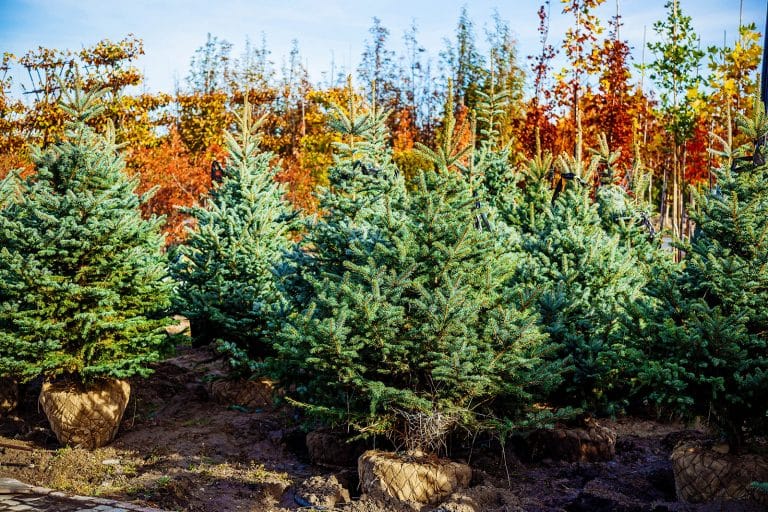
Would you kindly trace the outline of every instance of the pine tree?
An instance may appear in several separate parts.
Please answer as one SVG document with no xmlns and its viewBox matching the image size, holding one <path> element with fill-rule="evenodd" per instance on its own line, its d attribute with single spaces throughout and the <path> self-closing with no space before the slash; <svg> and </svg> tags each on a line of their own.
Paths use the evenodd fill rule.
<svg viewBox="0 0 768 512">
<path fill-rule="evenodd" d="M 36 173 L 25 179 L 13 172 L 1 184 L 0 222 L 0 374 L 28 381 L 42 374 L 47 378 L 62 377 L 85 381 L 104 377 L 119 378 L 149 374 L 150 364 L 158 360 L 165 346 L 162 317 L 170 303 L 171 281 L 167 278 L 160 219 L 142 220 L 139 207 L 143 199 L 136 195 L 137 180 L 124 174 L 124 161 L 118 156 L 113 129 L 101 136 L 85 124 L 102 111 L 101 93 L 75 92 L 62 94 L 66 101 L 61 107 L 70 117 L 65 139 L 45 149 L 35 151 Z"/>
<path fill-rule="evenodd" d="M 476 223 L 478 212 L 469 181 L 456 172 L 422 174 L 416 190 L 408 192 L 384 145 L 381 116 L 375 113 L 345 119 L 346 132 L 357 126 L 359 139 L 344 146 L 332 174 L 331 188 L 322 196 L 321 209 L 327 213 L 307 234 L 295 256 L 293 269 L 301 269 L 301 279 L 288 282 L 286 295 L 300 298 L 278 335 L 277 356 L 272 362 L 282 379 L 297 386 L 293 398 L 327 422 L 352 426 L 361 435 L 385 434 L 406 447 L 432 451 L 439 447 L 446 434 L 458 425 L 477 426 L 481 421 L 478 412 L 490 413 L 493 401 L 505 403 L 505 415 L 519 421 L 529 411 L 531 388 L 548 385 L 547 373 L 538 374 L 541 337 L 523 298 L 506 295 L 502 284 L 516 264 L 495 233 Z M 418 422 L 434 426 L 429 432 L 413 429 Z"/>
<path fill-rule="evenodd" d="M 193 334 L 200 343 L 222 340 L 221 348 L 233 355 L 233 365 L 247 364 L 249 360 L 264 355 L 266 346 L 263 342 L 263 335 L 272 309 L 278 306 L 273 270 L 290 246 L 289 234 L 295 213 L 283 198 L 284 187 L 274 181 L 275 170 L 270 163 L 273 155 L 259 150 L 258 120 L 253 120 L 250 106 L 247 102 L 242 113 L 236 116 L 239 131 L 236 135 L 226 134 L 229 159 L 224 169 L 221 183 L 215 187 L 205 205 L 192 208 L 190 212 L 196 223 L 186 243 L 179 248 L 179 256 L 172 268 L 173 275 L 180 282 L 174 302 L 177 310 L 190 319 Z"/>
<path fill-rule="evenodd" d="M 752 119 L 741 118 L 739 124 L 751 143 L 737 151 L 735 165 L 716 170 L 717 186 L 711 193 L 693 193 L 699 208 L 692 215 L 697 227 L 690 242 L 681 246 L 685 252 L 684 267 L 670 276 L 666 286 L 658 286 L 660 303 L 649 329 L 649 363 L 640 377 L 651 387 L 650 398 L 687 416 L 698 415 L 709 418 L 726 436 L 734 451 L 738 451 L 750 435 L 764 435 L 768 430 L 768 317 L 765 306 L 768 300 L 768 252 L 765 247 L 768 230 L 768 168 L 762 143 L 768 131 L 768 123 L 762 103 L 757 100 Z M 725 159 L 735 157 L 726 149 Z"/>
</svg>

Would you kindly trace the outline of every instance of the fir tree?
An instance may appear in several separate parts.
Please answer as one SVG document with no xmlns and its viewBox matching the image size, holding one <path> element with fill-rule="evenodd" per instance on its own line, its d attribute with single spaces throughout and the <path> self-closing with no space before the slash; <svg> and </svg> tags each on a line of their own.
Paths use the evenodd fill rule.
<svg viewBox="0 0 768 512">
<path fill-rule="evenodd" d="M 477 106 L 477 92 L 483 87 L 487 73 L 485 60 L 477 48 L 475 36 L 474 25 L 468 13 L 465 5 L 461 11 L 455 32 L 455 41 L 445 40 L 446 48 L 440 54 L 446 78 L 453 82 L 456 94 L 454 108 L 459 105 L 465 106 L 471 110 Z"/>
<path fill-rule="evenodd" d="M 547 372 L 541 372 L 539 353 L 542 337 L 523 298 L 505 294 L 503 284 L 517 264 L 495 233 L 476 225 L 478 211 L 469 181 L 457 172 L 422 174 L 416 190 L 408 193 L 383 143 L 380 117 L 371 113 L 369 127 L 359 132 L 360 141 L 345 146 L 332 174 L 331 188 L 322 196 L 321 209 L 328 212 L 305 237 L 294 268 L 302 267 L 302 280 L 286 291 L 288 296 L 300 296 L 309 303 L 289 314 L 276 346 L 279 356 L 272 361 L 282 378 L 296 385 L 295 399 L 327 421 L 350 425 L 363 435 L 384 433 L 409 448 L 436 449 L 449 431 L 458 425 L 479 425 L 478 411 L 490 413 L 493 401 L 504 402 L 506 415 L 520 422 L 532 404 L 531 388 L 548 385 Z M 413 419 L 433 424 L 432 436 L 413 429 Z M 363 126 L 364 115 L 346 121 L 343 126 Z"/>
<path fill-rule="evenodd" d="M 554 358 L 563 360 L 568 367 L 561 385 L 552 397 L 556 403 L 581 405 L 594 412 L 612 412 L 626 405 L 627 377 L 633 373 L 636 357 L 632 357 L 620 326 L 628 305 L 637 300 L 647 279 L 633 254 L 616 234 L 611 234 L 604 229 L 598 205 L 591 200 L 589 184 L 596 162 L 587 167 L 569 157 L 563 156 L 558 161 L 557 187 L 554 192 L 549 192 L 548 160 L 544 156 L 531 164 L 522 201 L 512 206 L 507 216 L 521 232 L 520 251 L 527 254 L 527 260 L 518 267 L 514 282 L 522 284 L 532 293 L 537 293 L 541 327 L 549 336 Z"/>
<path fill-rule="evenodd" d="M 768 235 L 768 169 L 762 144 L 768 131 L 768 120 L 758 99 L 753 117 L 749 120 L 741 118 L 739 124 L 751 143 L 738 151 L 736 159 L 728 150 L 723 154 L 735 164 L 717 170 L 717 185 L 711 193 L 693 193 L 699 208 L 692 214 L 697 229 L 689 243 L 681 245 L 686 255 L 683 267 L 658 287 L 659 306 L 647 332 L 649 343 L 649 363 L 640 377 L 652 388 L 651 398 L 687 416 L 700 415 L 711 419 L 727 438 L 733 450 L 737 452 L 749 435 L 766 433 L 768 426 L 768 315 L 765 306 L 768 300 L 768 253 L 765 246 Z"/>
<path fill-rule="evenodd" d="M 88 381 L 101 377 L 122 378 L 150 373 L 149 365 L 159 359 L 166 339 L 162 317 L 170 303 L 171 282 L 166 276 L 166 262 L 162 252 L 161 219 L 142 220 L 139 208 L 142 200 L 135 193 L 138 179 L 126 177 L 123 160 L 118 156 L 112 128 L 103 137 L 87 126 L 85 122 L 102 112 L 101 94 L 76 91 L 62 95 L 68 102 L 61 107 L 71 118 L 64 140 L 35 153 L 36 173 L 25 179 L 12 172 L 2 183 L 0 213 L 0 374 L 27 381 L 41 375 L 47 378 L 65 377 Z"/>
<path fill-rule="evenodd" d="M 283 186 L 274 181 L 275 170 L 270 164 L 273 155 L 259 150 L 258 121 L 253 119 L 250 105 L 246 103 L 241 115 L 236 115 L 239 131 L 235 136 L 227 134 L 226 140 L 229 156 L 221 183 L 215 187 L 205 205 L 189 210 L 196 223 L 186 243 L 179 248 L 179 256 L 171 271 L 179 283 L 175 303 L 177 310 L 190 319 L 193 334 L 199 342 L 222 340 L 221 348 L 233 355 L 233 365 L 247 364 L 249 360 L 264 355 L 263 335 L 272 310 L 279 306 L 274 279 L 273 270 L 290 247 L 289 234 L 295 213 L 283 197 Z"/>
<path fill-rule="evenodd" d="M 609 148 L 607 135 L 599 135 L 598 140 L 598 147 L 590 150 L 597 175 L 594 179 L 598 184 L 595 197 L 603 228 L 609 235 L 617 235 L 627 250 L 631 252 L 643 266 L 648 279 L 653 279 L 660 266 L 671 264 L 672 260 L 669 253 L 660 249 L 661 237 L 657 235 L 655 228 L 652 222 L 653 210 L 652 204 L 643 199 L 644 193 L 647 189 L 650 172 L 645 171 L 637 153 L 632 169 L 624 170 L 619 169 L 620 151 L 613 151 Z"/>
</svg>

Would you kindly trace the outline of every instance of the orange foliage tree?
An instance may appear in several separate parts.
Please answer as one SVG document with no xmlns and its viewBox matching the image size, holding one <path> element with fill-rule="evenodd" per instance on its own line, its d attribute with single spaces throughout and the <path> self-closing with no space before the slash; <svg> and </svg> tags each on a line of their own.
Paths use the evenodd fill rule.
<svg viewBox="0 0 768 512">
<path fill-rule="evenodd" d="M 195 157 L 186 147 L 176 129 L 172 129 L 158 145 L 133 148 L 128 150 L 127 159 L 129 169 L 139 175 L 140 179 L 139 193 L 145 193 L 154 189 L 154 193 L 149 200 L 142 205 L 144 215 L 161 215 L 165 217 L 164 229 L 167 243 L 171 244 L 181 242 L 185 237 L 189 217 L 184 209 L 200 202 L 211 186 L 211 178 L 210 165 Z"/>
</svg>

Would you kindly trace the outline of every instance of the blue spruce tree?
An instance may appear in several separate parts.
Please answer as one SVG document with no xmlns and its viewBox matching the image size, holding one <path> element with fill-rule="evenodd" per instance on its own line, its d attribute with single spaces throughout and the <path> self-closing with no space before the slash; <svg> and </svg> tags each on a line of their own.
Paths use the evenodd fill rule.
<svg viewBox="0 0 768 512">
<path fill-rule="evenodd" d="M 492 230 L 476 221 L 482 213 L 489 225 L 495 222 L 492 210 L 477 210 L 477 198 L 468 179 L 456 172 L 422 173 L 415 191 L 408 191 L 390 157 L 381 113 L 341 114 L 338 123 L 345 139 L 331 174 L 331 187 L 322 195 L 321 210 L 326 214 L 310 227 L 287 268 L 300 273 L 300 277 L 284 281 L 286 297 L 299 297 L 278 335 L 273 366 L 281 379 L 296 386 L 292 399 L 326 422 L 351 426 L 361 435 L 386 434 L 406 448 L 437 451 L 447 434 L 459 425 L 480 427 L 499 411 L 514 422 L 524 422 L 534 400 L 529 391 L 549 381 L 541 370 L 539 353 L 543 338 L 529 309 L 515 306 L 503 286 L 518 262 Z M 432 425 L 424 431 L 413 427 L 417 425 Z"/>
<path fill-rule="evenodd" d="M 27 381 L 41 375 L 49 379 L 60 377 L 86 383 L 99 378 L 125 378 L 136 374 L 147 375 L 150 371 L 149 365 L 160 358 L 166 339 L 163 318 L 169 306 L 172 284 L 168 276 L 159 219 L 142 220 L 139 208 L 142 199 L 135 194 L 137 179 L 126 176 L 124 163 L 117 153 L 113 129 L 100 136 L 85 123 L 103 109 L 99 93 L 63 93 L 66 103 L 61 107 L 70 116 L 65 139 L 33 154 L 37 171 L 25 179 L 13 172 L 0 183 L 0 374 Z"/>
<path fill-rule="evenodd" d="M 717 185 L 711 192 L 694 192 L 697 208 L 691 215 L 697 227 L 690 241 L 681 245 L 685 255 L 682 267 L 673 270 L 654 289 L 659 301 L 655 310 L 647 310 L 648 328 L 644 331 L 649 361 L 640 377 L 649 386 L 649 397 L 661 405 L 687 417 L 698 415 L 709 418 L 728 440 L 733 450 L 737 452 L 750 437 L 768 433 L 768 311 L 765 306 L 768 302 L 768 175 L 764 142 L 768 131 L 768 123 L 762 103 L 757 99 L 753 118 L 738 120 L 742 131 L 752 142 L 733 153 L 728 149 L 723 154 L 724 160 L 734 162 L 716 171 Z"/>
<path fill-rule="evenodd" d="M 218 340 L 220 349 L 231 355 L 231 362 L 234 368 L 249 374 L 251 362 L 264 356 L 268 347 L 264 337 L 270 317 L 280 305 L 273 271 L 290 247 L 290 235 L 296 213 L 284 198 L 284 187 L 274 180 L 276 170 L 271 164 L 273 154 L 259 150 L 258 120 L 253 119 L 251 107 L 246 103 L 241 114 L 236 114 L 238 129 L 235 135 L 227 134 L 226 143 L 229 154 L 221 182 L 215 186 L 205 205 L 189 209 L 196 224 L 190 231 L 188 240 L 181 246 L 171 272 L 179 283 L 175 299 L 175 309 L 190 319 L 193 335 L 201 344 Z"/>
</svg>

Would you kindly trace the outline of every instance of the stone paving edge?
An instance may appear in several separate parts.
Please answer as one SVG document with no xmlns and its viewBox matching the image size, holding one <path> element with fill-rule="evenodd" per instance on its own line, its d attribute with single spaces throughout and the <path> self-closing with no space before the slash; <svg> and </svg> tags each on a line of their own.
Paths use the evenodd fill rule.
<svg viewBox="0 0 768 512">
<path fill-rule="evenodd" d="M 0 478 L 0 495 L 5 494 L 39 494 L 64 499 L 79 501 L 96 505 L 107 505 L 114 508 L 124 509 L 135 512 L 168 512 L 168 511 L 127 502 L 102 498 L 75 495 L 44 487 L 29 485 L 14 479 L 6 478 Z"/>
</svg>

